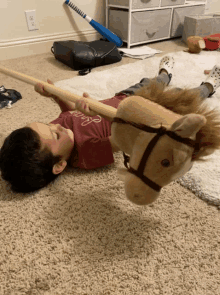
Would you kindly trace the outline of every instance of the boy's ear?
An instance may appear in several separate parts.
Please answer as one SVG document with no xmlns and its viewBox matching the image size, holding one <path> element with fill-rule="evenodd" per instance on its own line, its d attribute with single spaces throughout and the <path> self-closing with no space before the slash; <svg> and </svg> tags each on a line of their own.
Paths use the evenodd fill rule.
<svg viewBox="0 0 220 295">
<path fill-rule="evenodd" d="M 60 172 L 64 172 L 63 171 L 67 165 L 67 162 L 64 160 L 60 160 L 59 162 L 54 165 L 52 170 L 53 174 L 54 174 L 56 175 L 62 173 Z"/>
</svg>

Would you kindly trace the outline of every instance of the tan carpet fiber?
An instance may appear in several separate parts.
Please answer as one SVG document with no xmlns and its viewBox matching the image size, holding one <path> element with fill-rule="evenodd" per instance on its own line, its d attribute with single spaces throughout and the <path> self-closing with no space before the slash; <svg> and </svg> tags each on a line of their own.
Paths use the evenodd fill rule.
<svg viewBox="0 0 220 295">
<path fill-rule="evenodd" d="M 135 294 L 142 295 L 166 294 L 183 295 L 220 295 L 220 276 L 219 272 L 220 254 L 220 220 L 218 208 L 209 205 L 175 182 L 163 189 L 161 196 L 153 205 L 146 207 L 137 207 L 126 200 L 122 183 L 117 179 L 116 170 L 122 163 L 121 154 L 116 154 L 114 165 L 93 171 L 86 172 L 70 168 L 52 184 L 38 192 L 27 196 L 11 193 L 5 182 L 0 179 L 1 192 L 0 201 L 0 295 L 24 294 L 31 295 L 39 294 L 50 295 L 107 295 L 116 294 L 131 295 Z M 59 108 L 49 99 L 41 97 L 33 91 L 33 87 L 0 74 L 0 85 L 20 91 L 24 99 L 15 104 L 13 108 L 0 110 L 0 126 L 1 140 L 13 130 L 33 121 L 49 122 L 59 114 Z M 2 65 L 43 80 L 50 78 L 55 82 L 73 77 L 75 73 L 65 66 L 55 61 L 49 53 L 15 60 L 3 61 Z M 132 60 L 124 59 L 118 66 Z M 104 67 L 95 70 L 100 71 L 108 67 Z"/>
</svg>

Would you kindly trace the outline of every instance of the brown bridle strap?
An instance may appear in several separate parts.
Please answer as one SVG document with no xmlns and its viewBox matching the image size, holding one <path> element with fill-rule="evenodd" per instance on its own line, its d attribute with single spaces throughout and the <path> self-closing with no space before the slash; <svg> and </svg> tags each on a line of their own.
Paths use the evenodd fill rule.
<svg viewBox="0 0 220 295">
<path fill-rule="evenodd" d="M 124 124 L 128 124 L 136 128 L 149 133 L 159 133 L 162 129 L 165 130 L 167 129 L 164 127 L 155 128 L 147 125 L 141 124 L 136 123 L 131 121 L 127 121 L 123 119 L 116 117 L 114 117 L 112 122 L 114 122 Z"/>
<path fill-rule="evenodd" d="M 157 184 L 156 183 L 152 181 L 142 173 L 142 174 L 137 170 L 133 169 L 133 168 L 128 166 L 128 163 L 130 159 L 130 157 L 123 152 L 124 160 L 124 164 L 128 171 L 133 174 L 135 175 L 143 181 L 144 183 L 149 185 L 150 187 L 159 192 L 160 191 L 162 187 Z M 145 163 L 146 165 L 146 162 Z"/>
<path fill-rule="evenodd" d="M 135 175 L 139 178 L 146 184 L 153 189 L 158 192 L 160 192 L 160 191 L 162 187 L 157 184 L 156 183 L 152 181 L 147 177 L 143 174 L 139 175 L 141 174 L 137 171 L 139 170 L 136 170 L 131 167 L 127 170 L 131 173 Z"/>
<path fill-rule="evenodd" d="M 136 170 L 131 167 L 128 168 L 128 171 L 140 178 L 143 182 L 153 189 L 158 192 L 160 191 L 162 187 L 154 182 L 144 175 L 144 170 L 148 159 L 153 149 L 157 143 L 161 136 L 162 136 L 166 133 L 166 129 L 162 127 L 162 128 L 156 136 L 154 137 L 153 138 L 148 145 L 143 155 L 137 170 Z"/>
<path fill-rule="evenodd" d="M 127 121 L 123 119 L 116 117 L 114 117 L 112 122 L 120 123 L 124 124 L 128 124 L 143 131 L 145 131 L 151 133 L 164 133 L 161 135 L 167 135 L 171 138 L 175 140 L 185 144 L 196 149 L 197 149 L 198 142 L 189 138 L 184 138 L 178 135 L 173 131 L 168 130 L 164 127 L 162 126 L 158 128 L 151 127 L 147 125 L 141 124 L 136 123 L 131 121 Z"/>
</svg>

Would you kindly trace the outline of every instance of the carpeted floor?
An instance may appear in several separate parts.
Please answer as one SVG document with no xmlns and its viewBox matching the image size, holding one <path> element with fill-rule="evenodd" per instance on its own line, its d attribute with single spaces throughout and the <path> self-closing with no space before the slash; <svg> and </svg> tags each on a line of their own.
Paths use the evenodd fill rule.
<svg viewBox="0 0 220 295">
<path fill-rule="evenodd" d="M 171 294 L 176 295 L 195 295 L 200 294 L 211 295 L 220 293 L 220 277 L 219 273 L 220 253 L 220 219 L 217 207 L 211 206 L 177 183 L 173 183 L 163 189 L 161 196 L 155 203 L 147 207 L 138 207 L 126 200 L 122 183 L 117 179 L 116 170 L 122 163 L 121 153 L 115 155 L 115 165 L 88 172 L 69 168 L 52 184 L 38 192 L 27 196 L 20 194 L 12 194 L 4 181 L 0 180 L 1 191 L 0 196 L 0 295 L 33 295 L 37 294 L 52 295 L 110 295 L 114 294 L 139 295 Z M 33 121 L 49 122 L 59 114 L 59 109 L 51 100 L 39 96 L 30 86 L 0 74 L 0 85 L 20 91 L 24 98 L 11 108 L 1 110 L 0 123 L 1 140 L 13 130 Z M 54 60 L 53 56 L 50 53 L 1 62 L 2 65 L 43 80 L 50 78 L 55 82 L 73 77 L 75 73 L 70 69 Z M 101 71 L 135 61 L 125 58 L 121 63 L 94 70 Z"/>
</svg>

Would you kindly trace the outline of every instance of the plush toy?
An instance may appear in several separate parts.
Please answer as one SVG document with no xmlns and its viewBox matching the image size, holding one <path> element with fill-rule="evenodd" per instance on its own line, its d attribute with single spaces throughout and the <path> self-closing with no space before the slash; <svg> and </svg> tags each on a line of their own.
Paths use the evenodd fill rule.
<svg viewBox="0 0 220 295">
<path fill-rule="evenodd" d="M 183 51 L 193 53 L 200 53 L 202 49 L 209 50 L 216 50 L 219 48 L 220 44 L 220 34 L 215 34 L 213 35 L 208 36 L 204 37 L 196 36 L 191 36 L 187 38 L 187 41 L 188 49 Z"/>
<path fill-rule="evenodd" d="M 138 127 L 133 127 L 128 123 L 123 123 L 117 122 L 112 124 L 112 136 L 115 140 L 119 148 L 131 156 L 129 164 L 132 169 L 120 169 L 119 174 L 125 183 L 125 191 L 129 200 L 139 205 L 143 205 L 151 203 L 159 196 L 161 188 L 177 178 L 184 175 L 192 166 L 192 155 L 196 145 L 196 134 L 206 122 L 205 116 L 193 114 L 182 116 L 176 114 L 150 101 L 137 96 L 125 99 L 120 105 L 116 116 L 128 122 L 137 122 L 143 126 L 149 126 L 157 129 L 148 131 Z M 178 137 L 192 140 L 189 145 L 181 141 Z M 158 137 L 158 141 L 155 145 L 153 141 Z M 177 134 L 177 139 L 174 138 Z"/>
<path fill-rule="evenodd" d="M 206 45 L 205 46 L 205 42 L 203 38 L 198 36 L 191 36 L 187 38 L 187 40 L 188 50 L 184 50 L 191 53 L 200 53 L 202 49 L 205 49 Z"/>
<path fill-rule="evenodd" d="M 120 168 L 118 171 L 125 184 L 126 197 L 134 203 L 140 205 L 151 204 L 159 195 L 161 188 L 177 178 L 184 175 L 192 166 L 193 162 L 200 160 L 205 156 L 220 148 L 220 135 L 219 131 L 220 121 L 220 116 L 217 110 L 210 111 L 208 107 L 201 107 L 202 101 L 199 91 L 185 89 L 177 91 L 174 89 L 169 89 L 165 91 L 165 85 L 159 84 L 154 79 L 148 87 L 144 87 L 134 96 L 129 97 L 122 101 L 117 110 L 96 100 L 86 99 L 91 109 L 100 114 L 113 119 L 112 128 L 112 139 L 125 154 L 125 163 L 127 169 Z M 38 83 L 43 84 L 45 90 L 53 94 L 74 102 L 82 97 L 61 89 L 50 84 L 17 72 L 0 67 L 0 71 L 15 78 L 35 86 Z"/>
<path fill-rule="evenodd" d="M 220 148 L 220 136 L 219 132 L 220 116 L 217 111 L 211 111 L 205 107 L 201 107 L 202 101 L 199 92 L 185 89 L 180 91 L 173 89 L 164 90 L 164 86 L 159 86 L 156 82 L 152 82 L 150 86 L 143 88 L 137 94 L 141 96 L 128 97 L 120 103 L 119 107 L 116 114 L 116 118 L 112 124 L 112 136 L 120 149 L 130 156 L 129 165 L 125 168 L 118 169 L 119 177 L 124 181 L 126 195 L 131 202 L 141 205 L 149 204 L 156 200 L 160 193 L 161 188 L 178 178 L 182 176 L 191 168 L 194 161 L 199 161 L 205 156 L 212 153 L 215 149 Z"/>
</svg>

